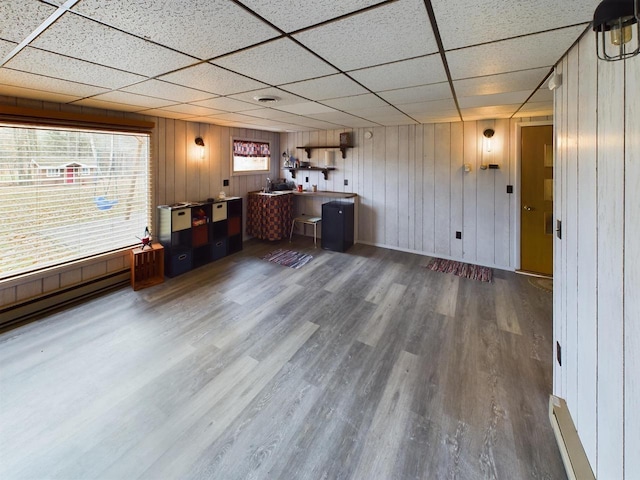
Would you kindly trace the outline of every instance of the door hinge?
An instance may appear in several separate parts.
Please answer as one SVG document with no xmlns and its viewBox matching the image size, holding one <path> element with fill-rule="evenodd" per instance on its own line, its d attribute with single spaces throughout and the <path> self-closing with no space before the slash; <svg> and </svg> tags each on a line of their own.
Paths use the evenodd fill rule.
<svg viewBox="0 0 640 480">
<path fill-rule="evenodd" d="M 556 234 L 558 239 L 562 239 L 562 224 L 560 220 L 556 220 Z"/>
<path fill-rule="evenodd" d="M 562 366 L 562 359 L 561 346 L 558 341 L 557 343 L 556 341 L 556 356 L 559 366 Z"/>
</svg>

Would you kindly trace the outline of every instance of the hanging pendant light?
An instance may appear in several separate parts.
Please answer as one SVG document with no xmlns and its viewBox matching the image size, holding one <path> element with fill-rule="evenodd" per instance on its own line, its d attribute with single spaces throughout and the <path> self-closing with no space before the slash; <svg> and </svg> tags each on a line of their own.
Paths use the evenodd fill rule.
<svg viewBox="0 0 640 480">
<path fill-rule="evenodd" d="M 595 10 L 593 22 L 593 29 L 596 33 L 596 46 L 598 58 L 607 61 L 617 61 L 633 57 L 640 53 L 640 27 L 639 6 L 640 0 L 603 0 Z"/>
</svg>

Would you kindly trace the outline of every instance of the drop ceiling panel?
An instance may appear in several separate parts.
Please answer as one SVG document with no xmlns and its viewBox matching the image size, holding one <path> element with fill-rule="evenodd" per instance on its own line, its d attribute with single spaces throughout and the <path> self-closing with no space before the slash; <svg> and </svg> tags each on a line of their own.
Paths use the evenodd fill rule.
<svg viewBox="0 0 640 480">
<path fill-rule="evenodd" d="M 256 108 L 255 104 L 252 104 L 234 99 L 225 97 L 219 97 L 197 102 L 192 102 L 195 104 L 218 110 L 230 112 L 243 112 L 248 110 L 252 110 Z"/>
<path fill-rule="evenodd" d="M 496 105 L 511 104 L 523 104 L 531 94 L 532 90 L 527 90 L 525 91 L 504 93 L 488 95 L 482 95 L 466 97 L 458 97 L 459 104 L 461 109 L 480 107 L 484 107 Z"/>
<path fill-rule="evenodd" d="M 107 93 L 95 96 L 93 99 L 102 101 L 118 103 L 147 108 L 160 108 L 169 106 L 175 104 L 175 102 L 154 97 L 150 97 L 142 95 L 138 95 L 122 91 L 113 91 Z"/>
<path fill-rule="evenodd" d="M 433 53 L 438 50 L 431 28 L 423 0 L 399 0 L 375 9 L 296 34 L 295 38 L 344 71 L 356 69 Z"/>
<path fill-rule="evenodd" d="M 540 116 L 553 115 L 553 102 L 528 102 L 517 112 L 516 116 L 520 117 L 525 116 Z"/>
<path fill-rule="evenodd" d="M 6 67 L 36 74 L 112 89 L 116 89 L 143 81 L 145 77 L 101 66 L 32 48 L 28 46 L 6 64 Z"/>
<path fill-rule="evenodd" d="M 251 123 L 254 121 L 258 121 L 259 119 L 247 115 L 236 113 L 232 113 L 227 112 L 211 116 L 215 120 L 221 120 L 229 122 L 236 122 Z"/>
<path fill-rule="evenodd" d="M 343 74 L 338 74 L 310 80 L 283 85 L 281 88 L 306 98 L 313 100 L 318 100 L 331 99 L 367 93 L 367 90 Z"/>
<path fill-rule="evenodd" d="M 172 101 L 175 103 L 187 103 L 211 98 L 213 94 L 158 80 L 151 79 L 122 89 L 123 91 L 136 94 L 145 95 Z"/>
<path fill-rule="evenodd" d="M 321 113 L 332 113 L 336 111 L 336 110 L 327 106 L 314 102 L 306 102 L 302 103 L 288 105 L 276 106 L 274 108 L 291 113 L 302 115 L 316 114 Z"/>
<path fill-rule="evenodd" d="M 17 45 L 17 43 L 15 43 L 7 41 L 0 39 L 0 61 L 6 57 Z"/>
<path fill-rule="evenodd" d="M 202 106 L 187 104 L 180 104 L 166 107 L 162 110 L 167 110 L 172 112 L 181 113 L 193 116 L 209 116 L 224 113 L 224 112 L 208 108 Z"/>
<path fill-rule="evenodd" d="M 456 106 L 454 100 L 452 99 L 439 100 L 426 102 L 420 102 L 403 105 L 399 107 L 403 112 L 415 118 L 415 115 L 434 115 L 440 112 L 456 112 Z"/>
<path fill-rule="evenodd" d="M 368 88 L 376 92 L 443 82 L 447 80 L 446 74 L 439 55 L 428 56 L 399 62 L 350 72 L 351 76 Z"/>
<path fill-rule="evenodd" d="M 463 97 L 479 95 L 487 95 L 524 90 L 533 91 L 550 72 L 549 66 L 535 69 L 507 73 L 473 78 L 454 81 L 454 86 L 458 96 Z"/>
<path fill-rule="evenodd" d="M 186 66 L 197 62 L 192 58 L 131 35 L 124 33 L 71 13 L 67 13 L 63 16 L 31 43 L 31 45 L 52 52 L 122 70 L 147 76 L 154 76 Z"/>
<path fill-rule="evenodd" d="M 564 27 L 568 25 L 583 24 L 582 30 L 591 21 L 595 8 L 601 0 L 564 0 L 510 1 L 506 6 L 504 1 L 496 0 L 432 0 L 441 36 L 446 50 L 495 41 Z"/>
<path fill-rule="evenodd" d="M 546 85 L 545 85 L 535 92 L 529 101 L 532 102 L 553 102 L 554 98 L 554 95 L 552 91 L 550 91 Z"/>
<path fill-rule="evenodd" d="M 160 79 L 169 82 L 185 86 L 219 95 L 227 95 L 262 88 L 265 84 L 237 74 L 207 63 L 203 63 L 176 72 L 161 76 Z"/>
<path fill-rule="evenodd" d="M 45 4 L 37 0 L 3 0 L 0 4 L 0 17 L 2 20 L 2 26 L 0 29 L 0 38 L 20 43 L 27 37 L 41 24 L 56 11 L 56 7 Z"/>
<path fill-rule="evenodd" d="M 194 118 L 194 115 L 177 112 L 161 109 L 149 109 L 147 110 L 142 110 L 138 111 L 138 113 L 146 115 L 159 117 L 164 118 L 177 119 L 181 120 Z"/>
<path fill-rule="evenodd" d="M 447 123 L 458 122 L 460 121 L 460 117 L 457 111 L 452 111 L 448 112 L 441 112 L 436 115 L 431 115 L 427 114 L 423 115 L 417 115 L 414 117 L 418 122 L 422 124 L 441 123 Z"/>
<path fill-rule="evenodd" d="M 585 28 L 581 27 L 571 27 L 560 30 L 511 39 L 490 44 L 467 48 L 446 53 L 453 80 L 531 69 L 546 66 L 550 68 L 573 43 Z"/>
<path fill-rule="evenodd" d="M 466 121 L 488 118 L 507 118 L 514 114 L 522 104 L 514 104 L 512 105 L 504 105 L 490 106 L 461 109 L 463 118 Z"/>
<path fill-rule="evenodd" d="M 83 99 L 73 103 L 74 105 L 78 105 L 88 107 L 117 111 L 131 112 L 135 112 L 143 109 L 139 106 L 122 103 L 105 101 L 94 98 L 89 98 L 87 99 Z"/>
<path fill-rule="evenodd" d="M 81 98 L 105 93 L 109 90 L 103 88 L 42 76 L 6 68 L 0 69 L 0 92 L 6 86 L 24 87 L 25 88 L 63 95 L 69 95 L 76 98 Z"/>
<path fill-rule="evenodd" d="M 314 114 L 310 116 L 316 119 L 325 121 L 341 125 L 350 127 L 354 127 L 375 126 L 376 124 L 358 117 L 351 115 L 347 113 L 339 112 L 330 113 Z"/>
<path fill-rule="evenodd" d="M 215 60 L 213 63 L 236 72 L 249 76 L 258 76 L 263 82 L 275 85 L 293 82 L 337 73 L 336 70 L 306 50 L 289 39 L 283 38 Z"/>
<path fill-rule="evenodd" d="M 48 92 L 15 86 L 7 85 L 0 85 L 0 95 L 12 96 L 22 98 L 34 99 L 39 100 L 60 103 L 69 103 L 77 100 L 81 97 L 75 96 Z"/>
<path fill-rule="evenodd" d="M 291 113 L 278 110 L 267 108 L 261 108 L 259 109 L 246 111 L 242 112 L 248 115 L 265 119 L 274 120 L 280 121 L 280 118 L 289 117 Z"/>
<path fill-rule="evenodd" d="M 411 125 L 419 123 L 411 118 L 401 114 L 396 115 L 386 115 L 378 117 L 371 117 L 370 121 L 374 122 L 380 125 L 386 126 L 407 125 Z"/>
<path fill-rule="evenodd" d="M 263 0 L 241 0 L 242 3 L 273 24 L 285 31 L 290 32 L 322 22 L 374 5 L 381 3 L 381 0 L 342 0 L 338 3 L 334 0 L 315 0 L 311 3 L 307 0 L 271 0 L 267 2 Z"/>
<path fill-rule="evenodd" d="M 110 0 L 108 7 L 103 0 L 82 0 L 72 9 L 106 24 L 179 51 L 203 59 L 209 59 L 278 36 L 279 32 L 258 19 L 244 9 L 229 0 L 187 0 L 175 1 L 139 0 Z"/>
<path fill-rule="evenodd" d="M 452 93 L 451 88 L 448 82 L 443 82 L 435 84 L 384 91 L 378 93 L 379 96 L 391 103 L 397 105 L 411 104 L 417 102 L 424 102 L 452 98 Z"/>
<path fill-rule="evenodd" d="M 322 101 L 323 104 L 327 105 L 339 110 L 347 111 L 359 109 L 378 107 L 386 107 L 388 104 L 373 94 L 362 95 L 354 96 Z"/>
<path fill-rule="evenodd" d="M 254 104 L 256 109 L 265 106 L 265 104 L 257 101 L 254 97 L 268 96 L 275 97 L 279 99 L 277 103 L 270 104 L 269 107 L 278 108 L 284 105 L 289 105 L 308 102 L 307 100 L 298 96 L 284 91 L 274 87 L 257 90 L 232 95 L 229 97 L 249 103 Z"/>
</svg>

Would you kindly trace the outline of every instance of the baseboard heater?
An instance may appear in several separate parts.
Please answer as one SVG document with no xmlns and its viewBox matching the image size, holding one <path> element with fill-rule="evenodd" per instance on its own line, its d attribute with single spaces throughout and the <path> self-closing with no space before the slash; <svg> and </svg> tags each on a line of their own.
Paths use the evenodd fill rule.
<svg viewBox="0 0 640 480">
<path fill-rule="evenodd" d="M 83 283 L 36 298 L 20 304 L 14 305 L 0 310 L 0 327 L 5 327 L 31 319 L 36 316 L 107 291 L 116 288 L 129 284 L 130 280 L 130 272 L 129 269 L 112 273 L 106 276 Z"/>
<path fill-rule="evenodd" d="M 596 480 L 587 457 L 564 399 L 551 395 L 549 402 L 549 416 L 560 451 L 561 455 L 569 480 Z"/>
</svg>

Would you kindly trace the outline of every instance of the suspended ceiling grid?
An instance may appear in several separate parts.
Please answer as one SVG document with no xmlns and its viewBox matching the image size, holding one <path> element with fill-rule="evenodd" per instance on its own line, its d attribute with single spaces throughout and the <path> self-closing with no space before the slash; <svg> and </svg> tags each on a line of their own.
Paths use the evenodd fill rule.
<svg viewBox="0 0 640 480">
<path fill-rule="evenodd" d="M 599 0 L 545 0 L 531 1 L 509 0 L 314 0 L 180 0 L 3 0 L 0 4 L 0 95 L 12 96 L 223 125 L 282 131 L 369 127 L 552 114 L 552 97 L 544 83 L 554 65 L 586 29 Z M 261 103 L 256 97 L 276 97 L 275 103 Z"/>
</svg>

